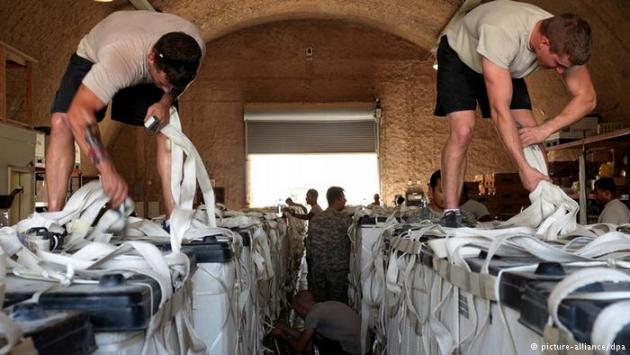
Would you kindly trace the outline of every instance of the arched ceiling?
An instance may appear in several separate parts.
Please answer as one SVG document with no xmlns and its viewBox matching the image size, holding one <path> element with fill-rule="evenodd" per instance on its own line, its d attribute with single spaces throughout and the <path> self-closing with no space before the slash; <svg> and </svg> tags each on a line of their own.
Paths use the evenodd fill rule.
<svg viewBox="0 0 630 355">
<path fill-rule="evenodd" d="M 331 0 L 150 0 L 151 4 L 161 11 L 174 13 L 189 19 L 199 25 L 206 40 L 210 41 L 252 26 L 284 20 L 313 19 L 342 19 L 352 23 L 369 26 L 398 36 L 428 50 L 433 46 L 438 35 L 462 4 L 464 0 L 365 0 L 359 1 Z M 34 75 L 35 116 L 45 125 L 49 105 L 68 58 L 81 38 L 95 24 L 110 13 L 121 9 L 134 9 L 128 0 L 116 0 L 111 3 L 99 3 L 88 0 L 72 2 L 64 0 L 2 0 L 0 4 L 0 39 L 39 60 Z M 586 17 L 593 27 L 594 45 L 593 57 L 589 65 L 598 94 L 598 111 L 611 120 L 629 120 L 630 104 L 625 91 L 630 83 L 630 36 L 625 36 L 630 30 L 630 22 L 626 19 L 630 10 L 630 0 L 603 0 L 594 2 L 590 0 L 526 0 L 553 13 L 574 12 Z M 558 112 L 558 107 L 548 93 L 563 91 L 555 85 L 559 82 L 550 72 L 538 74 L 531 80 L 538 90 L 532 90 L 545 112 Z"/>
<path fill-rule="evenodd" d="M 308 19 L 340 19 L 377 28 L 383 31 L 397 35 L 424 48 L 431 48 L 440 32 L 452 15 L 459 7 L 464 0 L 400 0 L 396 1 L 386 0 L 347 1 L 339 0 L 242 0 L 238 1 L 226 0 L 153 0 L 151 5 L 163 11 L 176 13 L 192 20 L 199 25 L 206 40 L 210 41 L 226 34 L 245 28 L 261 24 L 285 20 Z"/>
</svg>

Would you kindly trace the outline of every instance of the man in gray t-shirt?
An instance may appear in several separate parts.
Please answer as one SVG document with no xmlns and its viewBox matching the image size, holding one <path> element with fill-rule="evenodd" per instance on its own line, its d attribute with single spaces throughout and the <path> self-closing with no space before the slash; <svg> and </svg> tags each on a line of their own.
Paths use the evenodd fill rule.
<svg viewBox="0 0 630 355">
<path fill-rule="evenodd" d="M 466 165 L 466 153 L 472 139 L 475 122 L 475 111 L 478 103 L 483 117 L 491 117 L 510 156 L 519 170 L 522 183 L 527 190 L 533 191 L 540 181 L 549 179 L 528 164 L 522 152 L 523 147 L 543 142 L 549 135 L 577 121 L 593 110 L 596 104 L 595 91 L 585 64 L 591 55 L 591 32 L 589 24 L 581 18 L 572 14 L 555 16 L 533 5 L 509 0 L 496 0 L 478 6 L 445 30 L 437 52 L 438 66 L 435 116 L 447 116 L 451 132 L 442 152 L 442 165 L 445 211 L 440 224 L 447 227 L 460 227 L 461 214 L 458 207 Z M 524 77 L 536 71 L 539 66 L 548 69 L 552 69 L 562 77 L 571 97 L 564 109 L 556 116 L 538 125 L 532 114 L 530 101 Z"/>
<path fill-rule="evenodd" d="M 285 339 L 297 354 L 310 353 L 313 341 L 317 344 L 320 355 L 333 355 L 360 354 L 360 319 L 357 313 L 348 306 L 340 302 L 334 301 L 329 301 L 316 303 L 313 294 L 309 291 L 304 290 L 299 292 L 293 297 L 292 306 L 296 313 L 304 319 L 304 330 L 300 332 L 282 324 L 277 324 L 272 331 L 272 335 Z M 322 341 L 315 340 L 314 337 L 315 333 L 322 337 Z"/>
<path fill-rule="evenodd" d="M 46 159 L 46 176 L 50 211 L 58 211 L 64 207 L 66 184 L 74 163 L 74 139 L 82 152 L 91 159 L 101 176 L 101 184 L 113 207 L 120 205 L 127 196 L 127 185 L 116 169 L 100 139 L 98 124 L 103 118 L 108 104 L 112 101 L 111 118 L 127 124 L 142 126 L 145 120 L 155 116 L 158 128 L 166 125 L 170 117 L 169 109 L 194 78 L 205 51 L 205 44 L 196 25 L 176 15 L 149 11 L 119 11 L 111 14 L 96 25 L 80 42 L 76 52 L 72 55 L 55 97 L 51 111 L 51 136 Z M 174 209 L 174 200 L 170 191 L 170 154 L 165 136 L 159 133 L 156 139 L 158 172 L 161 178 L 164 201 L 167 215 Z"/>
</svg>

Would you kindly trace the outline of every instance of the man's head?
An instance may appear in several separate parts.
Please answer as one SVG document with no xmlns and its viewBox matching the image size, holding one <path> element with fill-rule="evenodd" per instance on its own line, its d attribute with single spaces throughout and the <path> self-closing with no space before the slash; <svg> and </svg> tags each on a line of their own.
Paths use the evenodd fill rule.
<svg viewBox="0 0 630 355">
<path fill-rule="evenodd" d="M 293 206 L 295 204 L 292 199 L 293 198 L 287 198 L 285 201 L 285 203 L 289 206 Z"/>
<path fill-rule="evenodd" d="M 302 290 L 297 293 L 291 300 L 291 306 L 300 317 L 304 319 L 307 315 L 313 306 L 316 302 L 314 296 L 310 291 L 306 290 Z"/>
<path fill-rule="evenodd" d="M 339 211 L 343 210 L 345 207 L 346 200 L 343 188 L 336 186 L 331 186 L 327 191 L 326 195 L 329 208 L 331 207 L 336 210 Z"/>
<path fill-rule="evenodd" d="M 149 72 L 155 84 L 165 92 L 169 92 L 175 97 L 179 96 L 192 81 L 196 75 L 202 55 L 199 45 L 194 38 L 183 32 L 171 32 L 164 35 L 155 43 L 149 56 Z"/>
<path fill-rule="evenodd" d="M 589 60 L 591 53 L 591 29 L 589 25 L 585 20 L 578 16 L 573 14 L 562 14 L 541 21 L 540 28 L 540 41 L 534 45 L 534 50 L 538 59 L 540 66 L 547 69 L 552 69 L 561 74 L 567 69 L 572 66 L 585 64 Z"/>
<path fill-rule="evenodd" d="M 597 180 L 594 184 L 594 190 L 596 198 L 599 202 L 606 203 L 614 199 L 615 199 L 616 187 L 613 178 L 604 177 Z"/>
<path fill-rule="evenodd" d="M 440 209 L 444 209 L 444 198 L 441 181 L 441 171 L 437 170 L 431 175 L 429 183 L 429 190 L 431 198 L 431 203 L 436 207 Z"/>
<path fill-rule="evenodd" d="M 313 189 L 309 189 L 306 194 L 306 200 L 307 204 L 312 205 L 313 205 L 317 204 L 318 194 L 317 190 Z"/>
<path fill-rule="evenodd" d="M 374 199 L 374 203 L 376 204 L 380 204 L 380 196 L 377 192 L 377 194 L 374 194 L 373 199 Z"/>
</svg>

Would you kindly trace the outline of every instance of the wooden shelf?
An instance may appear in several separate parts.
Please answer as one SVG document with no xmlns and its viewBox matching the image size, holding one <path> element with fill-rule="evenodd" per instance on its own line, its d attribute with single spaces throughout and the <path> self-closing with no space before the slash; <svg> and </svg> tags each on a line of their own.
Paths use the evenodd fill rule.
<svg viewBox="0 0 630 355">
<path fill-rule="evenodd" d="M 630 146 L 630 128 L 627 128 L 603 134 L 589 137 L 571 142 L 561 144 L 546 148 L 547 151 L 556 151 L 565 149 L 578 148 L 584 147 L 589 150 L 593 150 L 599 148 L 604 149 L 623 146 Z"/>
<path fill-rule="evenodd" d="M 612 161 L 615 166 L 615 170 L 620 169 L 619 164 L 629 173 L 627 163 L 623 163 L 623 156 L 626 155 L 630 146 L 630 127 L 600 135 L 589 137 L 571 142 L 548 147 L 546 151 L 558 151 L 566 149 L 582 149 L 578 162 L 579 170 L 580 192 L 579 196 L 582 196 L 579 223 L 587 223 L 591 220 L 593 216 L 587 216 L 587 211 L 586 202 L 594 197 L 586 192 L 587 166 L 587 152 L 602 150 L 612 150 Z M 630 176 L 626 176 L 624 184 L 618 186 L 623 188 L 621 190 L 626 192 L 630 191 Z M 621 151 L 621 156 L 616 153 Z"/>
<path fill-rule="evenodd" d="M 0 122 L 29 128 L 33 129 L 33 66 L 38 60 L 5 43 L 0 40 Z M 16 96 L 8 96 L 7 87 L 7 76 L 9 76 L 11 80 L 15 80 L 14 74 L 7 75 L 16 69 L 23 69 L 23 78 L 18 77 L 17 82 L 23 80 L 24 85 L 18 85 L 20 94 L 11 93 Z M 16 116 L 24 116 L 18 120 L 14 117 L 8 117 L 16 113 L 14 112 L 9 115 L 9 108 L 12 107 L 11 101 L 17 97 L 21 102 L 21 109 L 15 111 L 21 113 Z M 8 82 L 13 83 L 14 81 Z"/>
</svg>

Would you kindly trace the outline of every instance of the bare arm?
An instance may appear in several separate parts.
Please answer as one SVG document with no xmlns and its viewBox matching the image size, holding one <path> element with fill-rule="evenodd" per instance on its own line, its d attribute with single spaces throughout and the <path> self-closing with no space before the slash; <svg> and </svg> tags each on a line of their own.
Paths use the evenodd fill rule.
<svg viewBox="0 0 630 355">
<path fill-rule="evenodd" d="M 572 124 L 581 119 L 595 108 L 597 102 L 595 90 L 593 86 L 589 72 L 586 66 L 578 66 L 566 70 L 563 74 L 564 83 L 572 98 L 560 113 L 555 117 L 534 128 L 525 128 L 520 130 L 520 137 L 524 146 L 543 142 L 548 136 L 561 129 Z"/>
<path fill-rule="evenodd" d="M 88 156 L 92 158 L 95 154 L 99 156 L 99 161 L 93 161 L 98 169 L 101 162 L 105 163 L 109 160 L 107 157 L 107 152 L 101 147 L 97 147 L 96 153 L 92 149 L 94 145 L 89 143 L 86 136 L 88 129 L 92 136 L 91 139 L 97 139 L 100 143 L 100 134 L 98 134 L 97 121 L 95 116 L 97 111 L 103 108 L 105 105 L 89 88 L 81 84 L 69 109 L 68 113 L 68 117 L 71 128 L 76 141 L 83 152 Z"/>
<path fill-rule="evenodd" d="M 152 116 L 156 116 L 160 123 L 160 127 L 163 127 L 169 123 L 170 115 L 169 110 L 175 99 L 170 93 L 165 92 L 160 100 L 156 103 L 152 105 L 148 108 L 146 113 L 145 120 Z"/>
<path fill-rule="evenodd" d="M 294 217 L 303 220 L 309 220 L 312 218 L 313 214 L 313 212 L 309 212 L 308 214 L 300 214 L 294 213 L 291 209 L 289 213 Z"/>
<path fill-rule="evenodd" d="M 497 129 L 509 155 L 517 166 L 524 186 L 529 191 L 533 191 L 540 181 L 548 179 L 538 171 L 530 167 L 523 154 L 515 120 L 512 115 L 509 108 L 512 97 L 512 88 L 511 77 L 509 71 L 498 66 L 484 57 L 482 61 L 484 79 L 486 84 L 491 111 L 492 118 L 496 125 Z"/>
<path fill-rule="evenodd" d="M 311 346 L 314 333 L 314 329 L 308 329 L 308 328 L 301 332 L 294 329 L 284 324 L 279 323 L 272 329 L 271 334 L 279 337 L 285 340 L 295 352 L 297 354 L 310 354 L 312 346 Z"/>
<path fill-rule="evenodd" d="M 314 335 L 314 329 L 309 329 L 307 328 L 301 332 L 297 338 L 291 338 L 287 340 L 292 349 L 298 354 L 307 353 L 309 352 L 308 347 L 312 343 L 312 339 Z"/>
<path fill-rule="evenodd" d="M 115 169 L 101 140 L 98 124 L 95 116 L 98 111 L 102 109 L 105 105 L 91 90 L 82 84 L 78 90 L 68 112 L 68 118 L 74 137 L 82 152 L 89 157 L 94 164 L 101 175 L 103 188 L 106 194 L 110 197 L 112 206 L 116 207 L 122 203 L 127 195 L 127 186 Z"/>
</svg>

